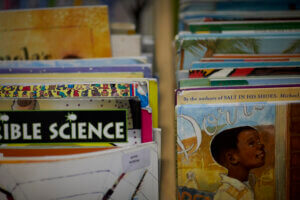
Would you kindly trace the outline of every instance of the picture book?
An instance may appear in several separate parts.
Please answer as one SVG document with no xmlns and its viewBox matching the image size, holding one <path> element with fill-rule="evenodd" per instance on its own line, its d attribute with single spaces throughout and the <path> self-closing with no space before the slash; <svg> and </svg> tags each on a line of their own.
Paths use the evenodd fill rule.
<svg viewBox="0 0 300 200">
<path fill-rule="evenodd" d="M 125 66 L 127 65 L 117 66 L 111 66 L 77 67 L 68 67 L 64 68 L 60 67 L 46 67 L 34 68 L 30 67 L 14 68 L 0 68 L 0 73 L 2 77 L 9 76 L 14 76 L 16 75 L 14 74 L 19 74 L 15 76 L 21 76 L 19 75 L 21 74 L 30 76 L 34 76 L 36 74 L 46 74 L 50 76 L 50 74 L 55 77 L 53 74 L 58 75 L 62 73 L 67 74 L 71 74 L 73 75 L 77 73 L 88 74 L 94 74 L 105 75 L 106 73 L 107 77 L 109 77 L 108 73 L 113 75 L 114 76 L 117 74 L 122 75 L 123 72 L 125 74 L 123 75 L 130 74 L 135 74 L 133 73 L 139 74 L 143 74 L 143 77 L 147 78 L 151 78 L 152 76 L 152 66 L 149 64 L 142 64 L 138 65 L 131 65 Z M 86 75 L 81 75 L 84 76 Z"/>
<path fill-rule="evenodd" d="M 13 61 L 1 61 L 0 64 L 0 68 L 21 68 L 25 67 L 32 68 L 47 68 L 54 67 L 58 68 L 77 67 L 94 67 L 107 66 L 105 67 L 112 66 L 123 66 L 125 67 L 129 65 L 142 64 L 147 64 L 147 58 L 142 56 L 140 57 L 129 57 L 107 58 L 101 58 L 79 59 L 68 59 L 46 60 L 37 60 L 25 61 L 21 60 Z"/>
<path fill-rule="evenodd" d="M 189 30 L 193 33 L 238 33 L 242 32 L 253 33 L 278 31 L 299 31 L 300 27 L 300 21 L 296 20 L 285 20 L 279 21 L 281 20 L 263 21 L 264 20 L 258 21 L 248 21 L 244 20 L 242 21 L 220 21 L 204 22 L 200 22 L 190 23 L 189 26 Z"/>
<path fill-rule="evenodd" d="M 114 98 L 88 98 L 40 99 L 16 98 L 12 99 L 6 98 L 1 98 L 0 110 L 1 126 L 0 133 L 1 148 L 0 153 L 4 148 L 17 147 L 39 146 L 41 148 L 49 148 L 49 146 L 95 146 L 99 147 L 120 146 L 136 144 L 141 143 L 142 133 L 142 128 L 141 101 L 136 97 L 116 97 Z"/>
<path fill-rule="evenodd" d="M 211 57 L 209 58 L 203 58 L 199 61 L 202 62 L 259 62 L 278 61 L 300 61 L 300 58 L 298 57 L 283 57 L 275 58 L 277 57 L 269 58 L 250 58 L 252 57 L 246 58 L 241 57 L 239 58 L 217 58 Z"/>
<path fill-rule="evenodd" d="M 284 66 L 280 67 L 276 67 L 252 67 L 250 68 L 246 67 L 238 68 L 240 67 L 218 68 L 214 68 L 194 69 L 190 69 L 188 73 L 188 77 L 191 78 L 202 78 L 209 77 L 214 78 L 235 77 L 242 77 L 263 76 L 270 76 L 275 75 L 279 76 L 280 75 L 285 76 L 292 75 L 300 75 L 300 67 L 288 67 Z"/>
<path fill-rule="evenodd" d="M 78 79 L 97 78 L 144 78 L 144 73 L 142 72 L 115 72 L 111 73 L 105 72 L 99 72 L 95 73 L 18 73 L 0 74 L 0 79 L 7 78 L 29 78 L 33 79 L 37 78 L 41 79 L 42 78 L 46 79 L 48 78 L 52 78 L 63 79 L 61 78 L 70 79 L 74 79 L 74 78 Z"/>
<path fill-rule="evenodd" d="M 0 60 L 38 60 L 57 59 L 82 58 L 111 57 L 110 34 L 108 20 L 108 8 L 105 6 L 86 6 L 84 7 L 68 7 L 54 8 L 38 9 L 16 10 L 4 11 L 0 12 L 0 39 L 1 37 L 0 56 Z"/>
<path fill-rule="evenodd" d="M 237 77 L 215 78 L 202 78 L 184 79 L 180 80 L 178 88 L 182 89 L 187 88 L 193 88 L 210 86 L 214 87 L 215 86 L 224 86 L 245 85 L 274 85 L 291 84 L 295 84 L 300 83 L 300 77 L 294 76 L 285 76 L 282 75 L 278 76 L 267 76 L 259 77 L 261 76 L 245 77 Z"/>
<path fill-rule="evenodd" d="M 243 61 L 239 62 L 193 62 L 191 65 L 191 69 L 210 68 L 220 68 L 239 67 L 239 68 L 246 67 L 271 67 L 269 66 L 276 67 L 296 67 L 300 65 L 300 62 L 298 61 L 260 61 L 246 62 Z"/>
<path fill-rule="evenodd" d="M 225 103 L 229 103 L 238 101 L 241 102 L 254 102 L 261 101 L 259 102 L 272 101 L 297 101 L 300 95 L 300 84 L 280 84 L 278 85 L 260 85 L 236 86 L 206 87 L 179 89 L 176 90 L 176 105 L 193 104 L 204 104 L 211 103 L 209 104 Z"/>
<path fill-rule="evenodd" d="M 141 102 L 142 130 L 142 142 L 148 142 L 153 141 L 152 131 L 152 127 L 157 128 L 158 126 L 158 94 L 157 83 L 155 79 L 146 80 L 148 79 L 127 80 L 129 79 L 117 80 L 109 79 L 91 82 L 91 79 L 80 80 L 83 81 L 87 81 L 79 83 L 76 79 L 66 84 L 66 80 L 64 79 L 59 82 L 58 79 L 54 79 L 46 84 L 41 84 L 47 80 L 36 79 L 36 84 L 23 84 L 23 79 L 17 84 L 7 84 L 7 80 L 3 80 L 4 84 L 0 86 L 0 97 L 7 98 L 32 98 L 36 99 L 45 98 L 77 98 L 84 97 L 82 98 L 91 97 L 122 97 L 137 96 Z M 30 78 L 28 81 L 31 82 Z"/>
<path fill-rule="evenodd" d="M 82 77 L 79 79 L 75 77 L 68 78 L 64 77 L 59 77 L 61 78 L 56 77 L 48 78 L 50 77 L 43 78 L 33 77 L 35 78 L 22 77 L 22 79 L 8 77 L 0 79 L 0 85 L 25 85 L 23 84 L 32 85 L 44 85 L 42 84 L 49 85 L 58 84 L 62 85 L 71 84 L 88 84 L 111 83 L 121 83 L 119 84 L 129 83 L 127 78 L 92 78 Z M 153 123 L 153 128 L 158 128 L 158 85 L 157 80 L 153 78 L 149 79 L 141 78 L 133 78 L 129 80 L 135 82 L 133 81 L 141 82 L 140 86 L 141 85 L 148 86 L 143 89 L 140 87 L 139 91 L 144 94 L 139 97 L 146 96 L 149 98 L 142 98 L 143 104 L 145 108 L 147 108 L 148 112 L 152 111 Z M 142 91 L 149 88 L 148 94 Z M 93 95 L 89 92 L 88 95 Z"/>
<path fill-rule="evenodd" d="M 18 200 L 25 199 L 37 200 L 44 199 L 89 199 L 93 200 L 106 199 L 148 199 L 159 200 L 159 195 L 157 144 L 153 143 L 142 144 L 109 150 L 61 156 L 16 157 L 9 157 L 3 156 L 1 159 L 1 167 L 0 172 L 1 178 L 0 183 L 1 187 L 0 194 L 1 200 L 6 198 Z"/>
<path fill-rule="evenodd" d="M 295 134 L 292 127 L 299 123 L 298 116 L 293 110 L 300 110 L 300 89 L 299 85 L 280 86 L 242 87 L 203 88 L 180 90 L 177 94 L 176 116 L 177 122 L 177 199 L 192 199 L 201 197 L 207 199 L 222 199 L 228 196 L 234 199 L 244 198 L 249 199 L 286 199 L 289 192 L 290 177 L 289 142 L 291 135 Z"/>
<path fill-rule="evenodd" d="M 236 77 L 250 77 L 259 76 L 264 77 L 273 76 L 277 76 L 281 75 L 286 77 L 289 76 L 295 76 L 299 75 L 299 67 L 285 67 L 287 66 L 279 67 L 281 66 L 273 67 L 269 66 L 269 67 L 260 66 L 260 67 L 256 66 L 258 67 L 246 67 L 238 68 L 240 67 L 235 67 L 221 68 L 223 67 L 215 68 L 206 68 L 198 69 L 182 70 L 176 71 L 176 80 L 179 81 L 190 78 L 215 78 Z"/>
<path fill-rule="evenodd" d="M 293 59 L 293 58 L 297 59 L 300 58 L 300 54 L 294 53 L 296 54 L 214 54 L 211 58 L 235 59 L 264 59 L 281 58 L 288 58 Z"/>
<path fill-rule="evenodd" d="M 269 33 L 247 34 L 179 34 L 176 39 L 176 52 L 177 60 L 176 58 L 177 66 L 177 70 L 187 69 L 191 68 L 191 64 L 194 62 L 200 61 L 202 58 L 211 57 L 215 54 L 261 54 L 278 54 L 283 53 L 292 54 L 294 53 L 299 54 L 300 50 L 297 45 L 300 35 L 300 33 L 292 32 L 285 32 L 283 33 Z"/>
<path fill-rule="evenodd" d="M 265 21 L 278 20 L 292 20 L 299 19 L 300 14 L 299 10 L 282 10 L 282 7 L 277 10 L 259 9 L 261 2 L 252 2 L 256 5 L 252 8 L 255 8 L 255 10 L 247 10 L 249 9 L 241 10 L 239 7 L 238 10 L 222 10 L 220 11 L 216 10 L 214 5 L 210 6 L 211 10 L 201 10 L 187 11 L 180 13 L 178 27 L 179 31 L 189 30 L 189 24 L 197 22 L 208 21 L 252 21 L 267 20 Z M 240 2 L 235 4 L 240 6 L 240 3 L 246 3 L 244 2 Z M 268 7 L 271 7 L 273 4 L 268 3 Z M 228 4 L 228 2 L 224 2 L 224 4 Z M 197 7 L 193 5 L 194 9 Z"/>
</svg>

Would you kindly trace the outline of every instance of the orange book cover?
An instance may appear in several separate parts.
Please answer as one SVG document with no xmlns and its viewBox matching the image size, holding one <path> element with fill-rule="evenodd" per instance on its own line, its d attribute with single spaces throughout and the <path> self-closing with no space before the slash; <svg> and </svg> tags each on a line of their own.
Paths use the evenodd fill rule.
<svg viewBox="0 0 300 200">
<path fill-rule="evenodd" d="M 108 10 L 106 6 L 87 6 L 83 7 L 76 7 L 36 9 L 5 11 L 0 12 L 0 60 L 38 60 L 53 59 L 76 58 L 84 58 L 111 57 L 111 53 L 110 36 L 108 18 Z"/>
</svg>

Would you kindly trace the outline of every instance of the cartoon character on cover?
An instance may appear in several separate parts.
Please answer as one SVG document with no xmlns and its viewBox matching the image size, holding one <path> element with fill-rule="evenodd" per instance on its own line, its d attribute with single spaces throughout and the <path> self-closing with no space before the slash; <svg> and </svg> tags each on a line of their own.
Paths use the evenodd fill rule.
<svg viewBox="0 0 300 200">
<path fill-rule="evenodd" d="M 248 126 L 242 126 L 244 127 L 239 127 L 225 130 L 217 134 L 213 139 L 211 143 L 211 152 L 213 157 L 215 161 L 224 167 L 228 170 L 228 175 L 221 174 L 221 184 L 219 188 L 218 188 L 214 197 L 214 200 L 255 200 L 254 190 L 255 178 L 253 174 L 250 174 L 250 170 L 256 168 L 262 167 L 265 163 L 265 156 L 264 145 L 260 141 L 259 133 L 255 128 Z"/>
</svg>

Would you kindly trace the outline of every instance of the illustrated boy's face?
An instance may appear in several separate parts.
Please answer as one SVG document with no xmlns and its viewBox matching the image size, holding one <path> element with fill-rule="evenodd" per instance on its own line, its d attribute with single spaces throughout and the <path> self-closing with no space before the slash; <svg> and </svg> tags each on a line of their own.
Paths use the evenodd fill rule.
<svg viewBox="0 0 300 200">
<path fill-rule="evenodd" d="M 265 161 L 265 156 L 264 145 L 260 143 L 259 133 L 255 130 L 246 130 L 239 133 L 238 138 L 238 145 L 237 143 L 238 150 L 237 154 L 239 158 L 239 163 L 247 169 L 251 169 L 260 167 L 264 165 Z"/>
</svg>

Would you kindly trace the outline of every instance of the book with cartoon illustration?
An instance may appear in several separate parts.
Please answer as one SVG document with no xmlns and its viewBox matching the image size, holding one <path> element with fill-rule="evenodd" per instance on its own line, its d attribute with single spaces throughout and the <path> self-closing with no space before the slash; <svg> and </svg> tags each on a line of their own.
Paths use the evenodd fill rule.
<svg viewBox="0 0 300 200">
<path fill-rule="evenodd" d="M 246 34 L 247 33 L 239 34 L 195 34 L 183 33 L 178 35 L 176 39 L 176 53 L 177 70 L 190 69 L 193 62 L 200 61 L 202 58 L 211 57 L 215 54 L 295 54 L 299 54 L 300 49 L 298 45 L 300 36 L 300 33 L 296 32 L 278 32 L 273 33 L 262 33 L 256 34 L 252 33 Z"/>
<path fill-rule="evenodd" d="M 196 88 L 177 90 L 176 118 L 177 124 L 177 166 L 176 170 L 177 176 L 177 199 L 191 199 L 195 198 L 216 199 L 222 199 L 228 196 L 234 199 L 244 198 L 249 199 L 286 199 L 292 190 L 289 186 L 292 179 L 290 171 L 294 168 L 297 156 L 292 157 L 289 161 L 291 151 L 296 151 L 289 143 L 292 138 L 297 139 L 295 127 L 299 120 L 297 112 L 300 108 L 300 86 L 296 85 L 264 86 L 238 86 L 211 88 Z"/>
<path fill-rule="evenodd" d="M 110 35 L 108 19 L 108 8 L 105 6 L 87 6 L 83 7 L 69 7 L 53 8 L 39 9 L 13 10 L 0 12 L 0 36 L 1 40 L 0 51 L 0 60 L 38 60 L 59 59 L 84 58 L 111 57 L 111 52 Z"/>
</svg>

